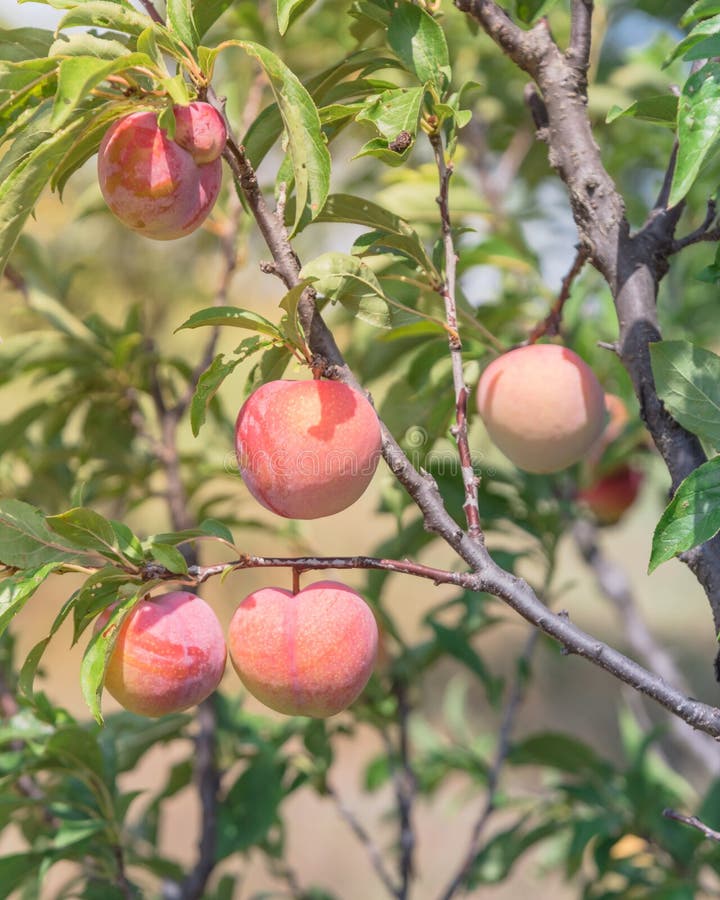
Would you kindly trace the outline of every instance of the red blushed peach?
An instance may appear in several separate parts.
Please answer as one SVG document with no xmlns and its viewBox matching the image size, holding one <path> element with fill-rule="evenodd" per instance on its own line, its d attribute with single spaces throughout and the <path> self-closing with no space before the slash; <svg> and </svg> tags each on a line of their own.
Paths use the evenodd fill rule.
<svg viewBox="0 0 720 900">
<path fill-rule="evenodd" d="M 249 595 L 238 607 L 231 621 L 228 634 L 228 645 L 233 666 L 248 691 L 268 707 L 285 714 L 324 717 L 333 715 L 348 707 L 362 691 L 372 672 L 378 648 L 378 630 L 374 614 L 361 596 L 345 585 L 331 581 L 320 581 L 294 594 L 280 588 L 263 588 Z"/>
<path fill-rule="evenodd" d="M 281 380 L 264 384 L 251 395 L 240 410 L 236 425 L 236 452 L 242 477 L 251 494 L 264 506 L 279 515 L 290 518 L 309 519 L 331 515 L 345 509 L 358 499 L 370 483 L 378 463 L 381 447 L 381 434 L 378 418 L 371 404 L 363 395 L 343 383 L 328 381 L 299 381 Z"/>
<path fill-rule="evenodd" d="M 644 476 L 643 472 L 626 464 L 622 464 L 613 470 L 600 477 L 588 487 L 579 492 L 578 496 L 590 509 L 600 524 L 608 525 L 616 524 L 635 501 L 639 492 Z"/>
<path fill-rule="evenodd" d="M 156 112 L 138 111 L 117 121 L 109 128 L 100 145 L 98 156 L 98 175 L 101 191 L 111 211 L 129 228 L 153 239 L 168 240 L 185 236 L 199 227 L 209 214 L 219 194 L 222 178 L 222 164 L 219 158 L 205 164 L 198 164 L 191 153 L 167 135 L 158 125 Z M 183 123 L 185 118 L 182 113 L 179 118 Z"/>
<path fill-rule="evenodd" d="M 578 355 L 565 347 L 549 344 L 536 344 L 509 351 L 493 361 L 483 372 L 478 386 L 477 406 L 490 437 L 497 447 L 519 468 L 535 473 L 548 473 L 561 470 L 582 459 L 600 435 L 606 423 L 605 395 L 594 373 Z"/>
<path fill-rule="evenodd" d="M 199 703 L 215 690 L 223 676 L 226 659 L 226 647 L 222 628 L 212 608 L 194 593 L 178 591 L 140 601 L 123 622 L 106 670 L 105 687 L 124 708 L 141 715 L 156 717 L 184 710 Z M 109 616 L 109 610 L 98 619 L 96 631 L 103 628 Z"/>
<path fill-rule="evenodd" d="M 175 106 L 173 110 L 176 125 L 174 141 L 190 153 L 198 165 L 210 163 L 219 158 L 224 150 L 227 140 L 226 126 L 220 114 L 208 103 L 195 101 L 185 106 Z"/>
</svg>

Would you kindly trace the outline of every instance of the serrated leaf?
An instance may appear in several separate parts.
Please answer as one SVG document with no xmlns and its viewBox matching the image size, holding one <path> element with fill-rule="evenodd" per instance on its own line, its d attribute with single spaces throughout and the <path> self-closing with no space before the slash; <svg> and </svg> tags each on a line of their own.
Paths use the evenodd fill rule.
<svg viewBox="0 0 720 900">
<path fill-rule="evenodd" d="M 694 470 L 681 484 L 665 510 L 654 532 L 649 569 L 650 574 L 662 563 L 709 540 L 720 530 L 720 457 L 715 457 Z"/>
<path fill-rule="evenodd" d="M 261 333 L 269 336 L 277 340 L 282 340 L 282 334 L 277 326 L 262 316 L 252 311 L 237 307 L 221 307 L 206 308 L 195 313 L 174 331 L 209 326 L 229 326 L 242 328 Z"/>
<path fill-rule="evenodd" d="M 300 274 L 301 279 L 311 281 L 317 292 L 332 300 L 340 302 L 359 319 L 377 327 L 386 328 L 392 327 L 392 314 L 390 305 L 374 272 L 358 258 L 344 254 L 330 252 L 322 255 L 304 266 Z"/>
<path fill-rule="evenodd" d="M 673 206 L 682 200 L 694 183 L 704 162 L 717 143 L 720 133 L 720 64 L 709 63 L 700 70 L 690 75 L 683 88 L 678 107 L 678 156 L 668 206 Z"/>
<path fill-rule="evenodd" d="M 692 4 L 682 17 L 679 24 L 684 27 L 699 19 L 720 14 L 720 0 L 699 0 Z"/>
<path fill-rule="evenodd" d="M 277 13 L 278 29 L 280 34 L 284 35 L 290 25 L 314 4 L 315 0 L 277 0 Z"/>
<path fill-rule="evenodd" d="M 196 48 L 199 41 L 199 36 L 193 16 L 193 0 L 167 0 L 167 19 L 169 27 L 177 36 L 184 43 L 192 50 Z"/>
<path fill-rule="evenodd" d="M 686 341 L 663 341 L 650 344 L 651 361 L 658 395 L 672 415 L 682 426 L 716 449 L 720 448 L 720 356 Z"/>
<path fill-rule="evenodd" d="M 448 48 L 443 30 L 436 20 L 422 8 L 405 0 L 401 0 L 393 8 L 387 33 L 388 43 L 409 70 L 414 73 L 421 84 L 429 83 L 435 86 L 439 95 L 443 92 L 451 76 Z"/>
<path fill-rule="evenodd" d="M 192 432 L 196 437 L 206 419 L 207 411 L 211 402 L 224 380 L 233 372 L 236 367 L 256 353 L 268 347 L 272 346 L 272 342 L 258 336 L 254 335 L 244 340 L 231 354 L 218 354 L 209 367 L 200 377 L 191 403 L 190 416 Z"/>
<path fill-rule="evenodd" d="M 95 551 L 114 561 L 122 559 L 117 546 L 116 534 L 110 522 L 94 511 L 86 508 L 78 507 L 56 516 L 47 517 L 45 521 L 52 531 L 64 538 L 73 545 L 85 550 Z"/>
<path fill-rule="evenodd" d="M 22 569 L 26 569 L 51 563 L 62 563 L 76 560 L 83 555 L 82 551 L 70 546 L 48 528 L 42 515 L 35 507 L 15 499 L 0 500 L 0 562 L 6 565 Z"/>
<path fill-rule="evenodd" d="M 357 122 L 367 122 L 373 125 L 387 142 L 391 142 L 397 139 L 400 134 L 404 132 L 414 137 L 416 133 L 425 91 L 424 86 L 410 89 L 394 89 L 383 92 L 373 103 L 366 105 L 356 117 Z"/>
<path fill-rule="evenodd" d="M 678 100 L 676 96 L 668 94 L 651 97 L 636 101 L 627 107 L 613 106 L 607 113 L 606 122 L 610 123 L 622 117 L 634 118 L 674 128 L 677 120 Z"/>
<path fill-rule="evenodd" d="M 14 617 L 25 605 L 50 574 L 58 569 L 63 564 L 60 562 L 50 562 L 35 568 L 30 568 L 0 580 L 0 636 L 4 632 L 10 622 Z"/>
<path fill-rule="evenodd" d="M 55 168 L 72 144 L 83 123 L 81 117 L 56 131 L 39 128 L 32 134 L 32 142 L 26 155 L 14 165 L 9 152 L 3 160 L 3 173 L 0 179 L 0 275 L 26 221 Z M 48 126 L 50 117 L 48 108 L 47 113 Z"/>
<path fill-rule="evenodd" d="M 57 26 L 58 31 L 68 27 L 81 26 L 97 26 L 133 35 L 139 35 L 148 25 L 148 17 L 136 11 L 129 6 L 121 5 L 110 0 L 90 0 L 69 10 Z"/>
<path fill-rule="evenodd" d="M 151 581 L 144 584 L 129 597 L 117 604 L 103 628 L 94 633 L 83 655 L 80 677 L 82 693 L 92 715 L 98 723 L 102 725 L 101 697 L 106 669 L 121 627 L 123 622 L 132 609 L 142 598 L 148 592 L 160 582 Z"/>
<path fill-rule="evenodd" d="M 188 571 L 187 562 L 181 552 L 175 547 L 169 544 L 154 542 L 150 545 L 150 551 L 154 560 L 174 574 L 187 574 Z"/>
<path fill-rule="evenodd" d="M 322 131 L 318 111 L 309 93 L 292 71 L 270 50 L 250 41 L 229 41 L 223 43 L 208 55 L 208 65 L 212 65 L 213 57 L 226 47 L 236 46 L 241 48 L 260 63 L 269 79 L 287 135 L 289 152 L 292 162 L 295 186 L 296 206 L 296 217 L 293 228 L 293 233 L 305 219 L 312 221 L 324 204 L 329 192 L 331 161 Z"/>
<path fill-rule="evenodd" d="M 50 124 L 52 128 L 58 128 L 74 115 L 77 108 L 88 93 L 109 76 L 137 66 L 141 66 L 152 69 L 154 65 L 153 60 L 144 53 L 133 53 L 109 61 L 89 56 L 75 56 L 62 60 L 59 69 L 57 90 Z"/>
</svg>

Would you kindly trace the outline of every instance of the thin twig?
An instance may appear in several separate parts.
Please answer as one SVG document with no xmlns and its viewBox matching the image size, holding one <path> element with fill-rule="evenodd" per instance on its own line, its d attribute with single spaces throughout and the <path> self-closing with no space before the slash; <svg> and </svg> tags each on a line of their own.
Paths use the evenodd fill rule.
<svg viewBox="0 0 720 900">
<path fill-rule="evenodd" d="M 478 501 L 478 480 L 474 472 L 468 440 L 467 417 L 467 406 L 469 391 L 464 379 L 461 338 L 459 334 L 455 292 L 457 259 L 452 232 L 449 204 L 449 184 L 453 170 L 452 165 L 446 163 L 441 134 L 432 134 L 430 138 L 439 178 L 439 195 L 437 200 L 440 211 L 444 256 L 445 278 L 440 290 L 445 306 L 455 399 L 456 418 L 455 424 L 451 430 L 457 444 L 465 495 L 463 507 L 468 527 L 468 534 L 473 540 L 482 541 Z"/>
<path fill-rule="evenodd" d="M 708 826 L 695 816 L 682 814 L 670 808 L 663 809 L 663 817 L 674 820 L 699 830 L 705 837 L 716 842 L 720 842 L 720 832 L 713 829 Z"/>
<path fill-rule="evenodd" d="M 339 814 L 351 829 L 365 849 L 367 853 L 373 868 L 390 895 L 396 898 L 400 896 L 400 888 L 394 882 L 386 868 L 380 851 L 372 836 L 357 817 L 352 809 L 350 809 L 333 786 L 326 782 L 325 787 L 326 793 L 334 802 Z"/>
<path fill-rule="evenodd" d="M 152 0 L 138 0 L 152 20 L 160 24 L 164 24 L 164 20 L 156 8 Z"/>
<path fill-rule="evenodd" d="M 417 781 L 412 767 L 409 737 L 409 726 L 410 706 L 408 696 L 408 684 L 399 678 L 392 686 L 397 701 L 398 711 L 398 746 L 400 765 L 393 774 L 399 816 L 400 830 L 399 840 L 400 846 L 399 871 L 401 882 L 401 889 L 398 895 L 399 900 L 407 900 L 414 871 L 414 853 L 416 841 L 412 815 L 417 785 Z"/>
<path fill-rule="evenodd" d="M 663 182 L 654 206 L 654 210 L 664 210 L 666 209 L 670 194 L 676 166 L 679 147 L 679 141 L 675 138 L 670 156 L 663 180 Z"/>
<path fill-rule="evenodd" d="M 527 683 L 525 671 L 534 653 L 539 635 L 538 631 L 533 628 L 516 663 L 516 672 L 504 710 L 498 736 L 494 758 L 487 778 L 486 799 L 480 814 L 473 827 L 468 848 L 457 872 L 441 895 L 441 900 L 450 900 L 461 889 L 469 874 L 480 849 L 481 838 L 488 823 L 497 807 L 497 796 L 501 774 L 511 748 L 511 738 L 517 713 L 525 696 Z"/>
<path fill-rule="evenodd" d="M 684 237 L 673 241 L 670 253 L 677 253 L 686 247 L 699 242 L 712 242 L 720 240 L 720 227 L 711 228 L 716 219 L 717 209 L 715 201 L 711 198 L 707 204 L 706 216 L 702 224 L 692 232 Z"/>
<path fill-rule="evenodd" d="M 563 279 L 558 296 L 547 316 L 533 328 L 528 339 L 528 344 L 533 344 L 541 337 L 547 335 L 556 336 L 559 332 L 564 306 L 570 296 L 573 283 L 582 270 L 589 257 L 589 250 L 581 244 L 578 248 L 571 268 Z"/>
</svg>

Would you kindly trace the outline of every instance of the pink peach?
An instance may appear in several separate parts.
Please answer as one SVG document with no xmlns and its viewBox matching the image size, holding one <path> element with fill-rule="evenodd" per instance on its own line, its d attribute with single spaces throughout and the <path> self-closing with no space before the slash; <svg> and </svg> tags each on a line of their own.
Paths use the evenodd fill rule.
<svg viewBox="0 0 720 900">
<path fill-rule="evenodd" d="M 576 353 L 562 346 L 550 344 L 535 344 L 516 349 L 502 355 L 487 366 L 480 379 L 477 395 L 478 409 L 490 437 L 497 447 L 519 468 L 535 473 L 547 473 L 559 471 L 582 459 L 600 435 L 606 423 L 605 395 L 594 373 Z"/>
<path fill-rule="evenodd" d="M 340 382 L 312 380 L 308 381 L 279 380 L 264 384 L 249 397 L 239 412 L 236 425 L 236 452 L 242 477 L 251 494 L 264 506 L 279 515 L 290 518 L 309 519 L 331 515 L 345 509 L 360 497 L 370 483 L 378 463 L 382 441 L 378 418 L 371 404 L 362 394 Z"/>
<path fill-rule="evenodd" d="M 198 164 L 191 153 L 177 142 L 170 139 L 158 124 L 156 112 L 139 111 L 116 121 L 108 130 L 101 143 L 98 155 L 98 175 L 100 187 L 106 202 L 118 219 L 131 229 L 153 239 L 168 240 L 184 236 L 197 229 L 210 213 L 220 191 L 222 176 L 222 163 L 218 157 L 207 163 Z M 186 114 L 179 112 L 181 138 L 188 140 L 191 133 Z"/>
<path fill-rule="evenodd" d="M 231 621 L 228 636 L 228 645 L 233 665 L 247 690 L 264 704 L 284 714 L 323 717 L 334 715 L 352 704 L 366 685 L 374 666 L 378 645 L 378 630 L 374 615 L 361 596 L 345 585 L 331 581 L 320 581 L 294 594 L 280 588 L 263 588 L 249 595 L 238 607 Z"/>
<path fill-rule="evenodd" d="M 189 152 L 198 165 L 210 163 L 219 158 L 224 150 L 227 140 L 227 131 L 224 121 L 215 108 L 208 103 L 195 101 L 185 106 L 175 106 L 173 110 L 176 123 L 174 140 L 181 147 Z"/>
<path fill-rule="evenodd" d="M 644 476 L 643 472 L 626 464 L 622 464 L 611 471 L 599 477 L 586 488 L 580 491 L 578 496 L 590 509 L 600 524 L 609 525 L 618 523 L 623 515 L 634 503 L 638 495 Z"/>
<path fill-rule="evenodd" d="M 123 622 L 106 670 L 105 686 L 111 695 L 125 708 L 141 715 L 156 717 L 184 710 L 199 703 L 215 690 L 223 676 L 226 659 L 226 647 L 222 628 L 212 608 L 197 595 L 181 590 L 141 600 Z M 110 614 L 109 610 L 98 619 L 96 630 L 104 628 Z"/>
</svg>

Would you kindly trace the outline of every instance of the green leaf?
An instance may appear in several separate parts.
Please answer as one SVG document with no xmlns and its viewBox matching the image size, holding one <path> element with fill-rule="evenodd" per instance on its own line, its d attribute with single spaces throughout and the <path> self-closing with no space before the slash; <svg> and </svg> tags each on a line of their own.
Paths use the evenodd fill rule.
<svg viewBox="0 0 720 900">
<path fill-rule="evenodd" d="M 69 546 L 47 527 L 44 517 L 35 507 L 15 499 L 0 500 L 0 562 L 13 567 L 24 569 L 47 564 L 74 561 L 84 554 Z"/>
<path fill-rule="evenodd" d="M 699 19 L 720 14 L 720 0 L 699 0 L 692 4 L 682 17 L 679 23 L 681 27 L 685 27 Z"/>
<path fill-rule="evenodd" d="M 63 849 L 81 842 L 106 829 L 107 825 L 104 821 L 96 819 L 62 819 L 52 841 L 52 846 L 56 849 Z"/>
<path fill-rule="evenodd" d="M 270 50 L 250 41 L 226 41 L 209 53 L 207 59 L 210 66 L 217 54 L 226 47 L 235 46 L 242 48 L 260 63 L 270 82 L 285 128 L 294 175 L 296 202 L 296 218 L 293 228 L 293 233 L 305 219 L 312 221 L 323 206 L 329 192 L 331 161 L 322 130 L 318 111 L 309 93 L 292 71 Z"/>
<path fill-rule="evenodd" d="M 218 354 L 209 367 L 200 377 L 191 404 L 190 413 L 191 427 L 193 433 L 196 437 L 205 421 L 209 406 L 224 380 L 233 372 L 236 367 L 256 353 L 271 346 L 272 342 L 255 335 L 245 339 L 231 354 Z"/>
<path fill-rule="evenodd" d="M 90 641 L 83 656 L 80 676 L 82 693 L 91 713 L 100 725 L 103 721 L 101 710 L 101 696 L 106 669 L 123 621 L 143 596 L 160 582 L 151 581 L 142 585 L 129 597 L 118 603 L 101 630 L 96 631 Z"/>
<path fill-rule="evenodd" d="M 32 697 L 36 673 L 43 655 L 52 638 L 74 608 L 76 596 L 74 593 L 62 607 L 52 624 L 49 634 L 37 643 L 29 652 L 24 662 L 19 675 L 18 684 L 21 691 L 28 697 Z"/>
<path fill-rule="evenodd" d="M 94 551 L 114 561 L 122 559 L 117 543 L 117 535 L 110 522 L 94 511 L 90 509 L 79 507 L 58 515 L 46 518 L 46 522 L 54 532 L 64 538 L 72 544 L 84 550 Z"/>
<path fill-rule="evenodd" d="M 435 621 L 431 621 L 430 625 L 435 633 L 436 642 L 445 654 L 453 657 L 467 667 L 484 685 L 491 703 L 495 703 L 500 696 L 502 689 L 502 680 L 493 676 L 489 671 L 481 658 L 469 643 L 467 635 L 456 629 L 448 628 Z"/>
<path fill-rule="evenodd" d="M 91 575 L 77 592 L 73 599 L 73 645 L 77 642 L 86 627 L 95 619 L 97 615 L 113 603 L 117 601 L 120 590 L 125 584 L 134 584 L 133 578 L 126 573 L 114 567 L 106 566 Z"/>
<path fill-rule="evenodd" d="M 32 211 L 42 191 L 58 164 L 72 144 L 83 123 L 82 118 L 78 118 L 64 127 L 55 131 L 38 128 L 32 134 L 27 152 L 19 159 L 15 160 L 14 147 L 2 160 L 2 173 L 0 177 L 0 274 L 2 274 L 10 254 L 21 232 L 27 218 Z M 48 109 L 46 117 L 49 126 L 50 113 Z"/>
<path fill-rule="evenodd" d="M 116 3 L 111 0 L 91 0 L 69 10 L 57 26 L 58 32 L 68 27 L 81 26 L 97 26 L 133 35 L 138 35 L 147 27 L 149 22 L 148 17 L 127 6 Z"/>
<path fill-rule="evenodd" d="M 59 562 L 50 562 L 35 568 L 31 568 L 0 580 L 0 636 L 4 632 L 10 622 L 43 583 L 51 573 L 57 570 L 63 564 Z"/>
<path fill-rule="evenodd" d="M 516 7 L 516 15 L 525 24 L 531 25 L 544 16 L 557 4 L 558 0 L 517 0 Z"/>
<path fill-rule="evenodd" d="M 55 59 L 44 59 L 15 63 L 0 63 L 0 144 L 10 139 L 23 125 L 28 120 L 41 101 L 54 95 L 56 86 L 58 63 Z"/>
<path fill-rule="evenodd" d="M 70 761 L 77 770 L 86 770 L 103 781 L 107 775 L 104 766 L 102 753 L 95 737 L 85 729 L 74 725 L 64 727 L 51 736 L 46 745 L 46 753 L 60 758 L 65 761 Z"/>
<path fill-rule="evenodd" d="M 357 115 L 356 122 L 368 122 L 373 125 L 387 142 L 395 141 L 401 132 L 406 132 L 414 137 L 416 133 L 425 91 L 424 86 L 410 89 L 396 89 L 385 91 L 372 103 L 365 106 L 362 112 Z"/>
<path fill-rule="evenodd" d="M 709 38 L 713 38 L 720 30 L 720 14 L 700 22 L 674 49 L 665 63 L 665 67 L 675 60 L 684 56 L 694 47 Z"/>
<path fill-rule="evenodd" d="M 188 571 L 187 562 L 181 552 L 171 545 L 167 544 L 154 542 L 150 546 L 150 551 L 154 560 L 171 572 L 177 574 L 187 574 Z"/>
<path fill-rule="evenodd" d="M 112 33 L 100 35 L 87 32 L 79 32 L 68 34 L 59 34 L 48 52 L 48 56 L 59 56 L 63 57 L 80 56 L 89 56 L 109 60 L 129 55 L 131 51 L 127 45 L 118 39 L 118 35 Z M 145 52 L 140 45 L 140 39 L 138 39 L 138 51 Z"/>
<path fill-rule="evenodd" d="M 167 20 L 170 28 L 178 38 L 193 51 L 197 46 L 200 38 L 193 16 L 193 0 L 167 0 Z"/>
<path fill-rule="evenodd" d="M 17 62 L 23 60 L 35 60 L 47 56 L 54 39 L 54 33 L 49 30 L 26 27 L 12 29 L 0 28 L 0 59 L 10 62 Z"/>
<path fill-rule="evenodd" d="M 440 95 L 443 92 L 451 77 L 448 48 L 443 30 L 436 20 L 422 8 L 405 0 L 400 0 L 392 11 L 387 34 L 388 43 L 408 69 L 415 74 L 421 84 L 431 83 Z"/>
<path fill-rule="evenodd" d="M 232 326 L 246 329 L 267 335 L 277 340 L 282 340 L 282 334 L 279 328 L 267 319 L 257 313 L 238 307 L 225 307 L 221 306 L 206 308 L 195 313 L 174 331 L 209 326 Z"/>
<path fill-rule="evenodd" d="M 286 313 L 281 322 L 281 327 L 286 340 L 293 347 L 303 350 L 306 346 L 306 341 L 298 317 L 298 306 L 307 286 L 306 282 L 302 281 L 287 292 L 279 305 Z"/>
<path fill-rule="evenodd" d="M 71 118 L 86 95 L 109 76 L 136 66 L 154 68 L 153 60 L 144 53 L 134 53 L 109 61 L 89 56 L 75 56 L 62 60 L 59 70 L 57 88 L 52 116 L 50 124 L 52 128 L 58 128 Z"/>
<path fill-rule="evenodd" d="M 676 96 L 668 94 L 651 97 L 636 101 L 624 109 L 616 105 L 609 110 L 606 117 L 606 122 L 610 123 L 622 117 L 634 118 L 668 126 L 674 128 L 677 120 L 678 100 Z"/>
<path fill-rule="evenodd" d="M 269 751 L 260 753 L 230 788 L 220 808 L 218 816 L 218 837 L 217 857 L 220 861 L 233 853 L 243 851 L 263 841 L 277 818 L 277 811 L 284 795 L 282 783 L 283 766 Z"/>
<path fill-rule="evenodd" d="M 678 156 L 669 201 L 669 207 L 675 205 L 682 200 L 692 186 L 699 173 L 703 163 L 714 148 L 720 136 L 720 66 L 716 63 L 709 63 L 690 76 L 685 84 L 679 101 L 678 116 Z"/>
<path fill-rule="evenodd" d="M 295 21 L 314 4 L 315 0 L 277 0 L 277 11 L 278 29 L 280 34 L 283 36 L 291 24 Z"/>
<path fill-rule="evenodd" d="M 663 513 L 654 533 L 649 568 L 650 574 L 662 563 L 683 552 L 698 546 L 713 537 L 720 529 L 720 457 L 715 457 L 694 470 L 681 484 Z"/>
<path fill-rule="evenodd" d="M 392 328 L 392 315 L 389 303 L 375 274 L 367 265 L 360 260 L 347 254 L 330 252 L 323 254 L 306 265 L 300 273 L 300 278 L 312 282 L 317 292 L 333 301 L 338 301 L 359 319 L 377 327 Z"/>
<path fill-rule="evenodd" d="M 205 34 L 217 20 L 232 4 L 235 0 L 195 0 L 193 13 L 198 39 L 202 39 Z"/>
<path fill-rule="evenodd" d="M 0 857 L 0 882 L 8 897 L 28 879 L 33 876 L 43 860 L 43 854 L 33 853 L 21 853 L 12 855 Z"/>
<path fill-rule="evenodd" d="M 561 733 L 546 732 L 535 734 L 513 746 L 507 760 L 514 765 L 533 765 L 544 766 L 572 774 L 578 775 L 590 772 L 601 774 L 607 772 L 610 767 L 590 746 L 575 738 Z"/>
<path fill-rule="evenodd" d="M 720 357 L 709 351 L 685 341 L 664 341 L 650 344 L 651 361 L 658 395 L 674 418 L 685 428 L 716 449 L 720 448 Z"/>
</svg>

